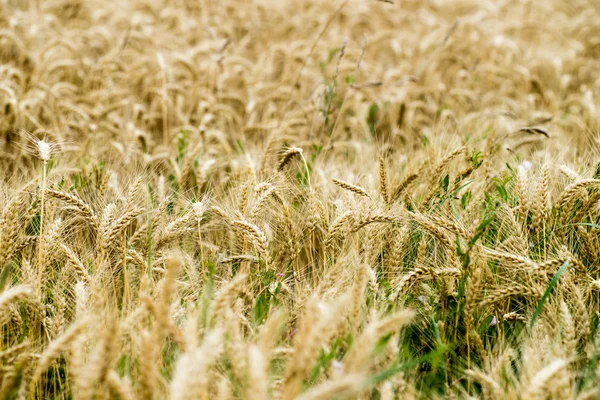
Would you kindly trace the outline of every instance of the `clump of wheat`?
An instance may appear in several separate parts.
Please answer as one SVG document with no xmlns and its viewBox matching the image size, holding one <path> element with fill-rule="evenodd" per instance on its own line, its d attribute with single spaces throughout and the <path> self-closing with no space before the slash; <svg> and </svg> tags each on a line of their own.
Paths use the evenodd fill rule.
<svg viewBox="0 0 600 400">
<path fill-rule="evenodd" d="M 0 398 L 179 399 L 485 398 L 489 399 L 598 398 L 600 384 L 598 318 L 600 311 L 600 167 L 598 157 L 598 38 L 600 11 L 588 2 L 500 2 L 491 6 L 472 0 L 428 5 L 415 1 L 316 0 L 304 3 L 226 0 L 221 5 L 195 2 L 49 0 L 42 2 L 4 2 L 0 13 Z"/>
</svg>

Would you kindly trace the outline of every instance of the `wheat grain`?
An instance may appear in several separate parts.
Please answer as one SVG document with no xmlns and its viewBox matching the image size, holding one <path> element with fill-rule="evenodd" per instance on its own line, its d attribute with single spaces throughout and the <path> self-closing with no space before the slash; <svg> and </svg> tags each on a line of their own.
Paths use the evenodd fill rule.
<svg viewBox="0 0 600 400">
<path fill-rule="evenodd" d="M 287 164 L 289 164 L 294 157 L 302 154 L 303 150 L 300 148 L 292 146 L 293 147 L 291 147 L 285 151 L 280 160 L 277 169 L 278 171 L 282 171 Z"/>
<path fill-rule="evenodd" d="M 379 170 L 380 192 L 385 203 L 390 203 L 390 197 L 387 180 L 388 182 L 386 167 L 384 158 L 380 156 L 379 161 Z"/>
<path fill-rule="evenodd" d="M 269 257 L 267 252 L 268 242 L 266 236 L 262 230 L 254 224 L 245 221 L 237 220 L 233 221 L 233 225 L 240 229 L 244 234 L 247 239 L 251 241 L 255 244 L 258 253 L 268 265 L 268 261 Z"/>
<path fill-rule="evenodd" d="M 332 179 L 333 183 L 342 188 L 349 191 L 357 194 L 361 196 L 364 196 L 370 198 L 370 196 L 365 189 L 355 185 L 353 185 L 344 181 L 336 179 Z"/>
<path fill-rule="evenodd" d="M 98 221 L 94 212 L 91 207 L 80 198 L 77 195 L 52 189 L 47 189 L 46 192 L 51 196 L 57 199 L 61 200 L 70 205 L 74 207 L 87 219 L 95 230 L 98 231 L 99 227 Z"/>
<path fill-rule="evenodd" d="M 369 216 L 362 218 L 356 222 L 353 228 L 353 232 L 356 232 L 368 225 L 374 223 L 381 223 L 400 224 L 404 221 L 401 218 L 392 216 L 382 215 L 369 215 Z"/>
<path fill-rule="evenodd" d="M 523 286 L 519 285 L 515 285 L 494 291 L 485 299 L 479 303 L 479 306 L 482 307 L 502 301 L 512 296 L 525 296 L 532 297 L 538 299 L 543 295 L 538 288 L 532 287 Z"/>
</svg>

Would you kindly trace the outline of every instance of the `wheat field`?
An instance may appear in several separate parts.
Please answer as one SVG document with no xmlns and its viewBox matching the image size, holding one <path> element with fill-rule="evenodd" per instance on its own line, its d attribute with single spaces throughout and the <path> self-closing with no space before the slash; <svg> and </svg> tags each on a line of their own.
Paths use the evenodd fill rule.
<svg viewBox="0 0 600 400">
<path fill-rule="evenodd" d="M 596 0 L 549 1 L 278 0 L 1 0 L 0 9 L 0 393 L 1 399 L 382 399 L 600 399 L 600 5 Z"/>
</svg>

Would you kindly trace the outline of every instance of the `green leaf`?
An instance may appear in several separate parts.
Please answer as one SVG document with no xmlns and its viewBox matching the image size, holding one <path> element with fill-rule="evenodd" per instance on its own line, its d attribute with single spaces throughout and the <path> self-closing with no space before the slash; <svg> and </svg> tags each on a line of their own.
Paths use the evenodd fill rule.
<svg viewBox="0 0 600 400">
<path fill-rule="evenodd" d="M 460 203 L 461 201 L 461 208 L 465 210 L 470 201 L 472 197 L 472 195 L 471 191 L 466 191 L 461 198 Z"/>
<path fill-rule="evenodd" d="M 581 392 L 585 388 L 590 378 L 594 376 L 594 371 L 596 367 L 598 360 L 600 357 L 600 350 L 599 352 L 600 344 L 600 336 L 595 340 L 593 353 L 587 368 L 581 382 L 580 389 Z"/>
<path fill-rule="evenodd" d="M 376 131 L 376 128 L 379 121 L 379 108 L 377 104 L 373 103 L 369 108 L 366 119 L 366 122 L 368 126 L 369 130 L 372 135 L 375 135 Z"/>
<path fill-rule="evenodd" d="M 426 356 L 419 357 L 404 363 L 396 365 L 388 369 L 376 374 L 372 375 L 369 379 L 370 384 L 373 386 L 390 379 L 392 377 L 400 373 L 410 369 L 414 369 L 425 361 L 426 361 L 431 357 L 428 355 L 424 355 Z"/>
<path fill-rule="evenodd" d="M 302 186 L 308 186 L 308 178 L 303 170 L 296 172 L 296 176 L 298 183 Z"/>
<path fill-rule="evenodd" d="M 187 146 L 187 142 L 190 132 L 190 131 L 183 129 L 181 129 L 178 136 L 177 141 L 177 156 L 176 158 L 178 162 L 182 160 L 184 157 L 186 152 L 185 151 Z"/>
<path fill-rule="evenodd" d="M 434 315 L 433 314 L 431 318 L 432 320 L 432 324 L 436 338 L 439 344 L 443 344 L 443 341 Z"/>
<path fill-rule="evenodd" d="M 380 354 L 383 352 L 393 336 L 393 334 L 392 333 L 384 336 L 380 338 L 376 344 L 374 349 L 373 350 L 373 354 Z"/>
<path fill-rule="evenodd" d="M 595 173 L 593 177 L 595 179 L 600 179 L 600 162 L 599 162 L 596 167 L 596 169 Z"/>
<path fill-rule="evenodd" d="M 600 225 L 592 223 L 573 223 L 575 224 L 570 224 L 566 226 L 572 226 L 576 225 L 587 226 L 593 227 L 599 229 L 600 229 Z"/>
<path fill-rule="evenodd" d="M 477 151 L 473 151 L 472 156 L 471 154 L 470 160 L 474 169 L 478 169 L 481 165 L 483 162 L 483 155 L 482 153 Z"/>
<path fill-rule="evenodd" d="M 31 217 L 29 225 L 26 228 L 26 234 L 30 236 L 38 236 L 40 233 L 40 214 L 41 213 L 37 212 Z"/>
<path fill-rule="evenodd" d="M 13 268 L 13 264 L 9 262 L 4 266 L 0 272 L 0 290 L 4 289 L 5 286 L 11 274 Z"/>
<path fill-rule="evenodd" d="M 449 183 L 449 176 L 447 173 L 443 179 L 440 183 L 440 187 L 446 192 L 448 191 Z"/>
<path fill-rule="evenodd" d="M 327 65 L 324 61 L 320 61 L 319 64 L 320 70 L 322 75 L 325 75 L 326 71 L 326 67 Z"/>
<path fill-rule="evenodd" d="M 436 211 L 440 207 L 447 201 L 453 197 L 464 188 L 468 186 L 474 182 L 474 180 L 470 180 L 468 181 L 467 181 L 462 185 L 450 193 L 438 204 L 436 206 L 433 211 Z"/>
<path fill-rule="evenodd" d="M 530 324 L 530 328 L 532 328 L 544 305 L 551 292 L 556 285 L 561 275 L 562 275 L 569 265 L 569 260 L 567 259 L 561 267 L 556 273 L 547 288 L 539 302 L 537 307 L 534 313 Z"/>
<path fill-rule="evenodd" d="M 337 47 L 329 50 L 327 61 L 327 64 L 329 64 L 339 52 L 341 48 Z"/>
<path fill-rule="evenodd" d="M 82 175 L 83 174 L 76 174 L 73 179 L 74 182 L 72 188 L 69 190 L 75 190 L 83 187 L 84 185 L 84 179 Z"/>
<path fill-rule="evenodd" d="M 265 292 L 256 299 L 256 303 L 254 309 L 254 316 L 253 314 L 255 325 L 258 326 L 263 324 L 268 314 L 269 310 L 269 301 Z"/>
<path fill-rule="evenodd" d="M 149 184 L 147 186 L 148 192 L 150 199 L 151 202 L 154 208 L 155 207 L 157 206 L 157 201 L 155 196 L 154 191 L 151 185 Z"/>
<path fill-rule="evenodd" d="M 490 325 L 494 318 L 494 315 L 488 315 L 480 324 L 478 328 L 477 327 L 477 332 L 481 335 L 483 335 L 490 327 Z"/>
<path fill-rule="evenodd" d="M 476 234 L 474 236 L 469 242 L 470 246 L 474 245 L 484 232 L 486 227 L 495 219 L 495 214 L 490 217 L 483 220 L 479 225 L 476 230 Z"/>
<path fill-rule="evenodd" d="M 497 182 L 496 183 L 496 188 L 502 200 L 507 201 L 509 197 L 508 192 L 503 182 L 499 181 Z"/>
<path fill-rule="evenodd" d="M 131 374 L 134 368 L 134 361 L 133 359 L 130 355 L 124 354 L 119 357 L 119 358 L 117 362 L 116 368 L 115 368 L 119 376 L 125 376 Z"/>
<path fill-rule="evenodd" d="M 168 179 L 167 178 L 169 185 L 174 192 L 177 193 L 179 192 L 179 183 L 178 185 L 177 179 L 173 174 L 169 174 Z"/>
<path fill-rule="evenodd" d="M 245 152 L 245 148 L 243 143 L 241 140 L 237 139 L 235 142 L 236 145 L 235 148 L 237 150 L 238 154 L 244 154 Z"/>
</svg>

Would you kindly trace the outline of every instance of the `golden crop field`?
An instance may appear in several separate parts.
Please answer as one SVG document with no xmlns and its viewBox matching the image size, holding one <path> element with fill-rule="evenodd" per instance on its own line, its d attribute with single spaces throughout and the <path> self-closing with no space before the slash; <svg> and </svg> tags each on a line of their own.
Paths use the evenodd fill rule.
<svg viewBox="0 0 600 400">
<path fill-rule="evenodd" d="M 447 0 L 220 0 L 1 0 L 0 5 L 0 399 L 301 399 L 600 399 L 600 3 L 596 0 Z"/>
</svg>

